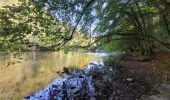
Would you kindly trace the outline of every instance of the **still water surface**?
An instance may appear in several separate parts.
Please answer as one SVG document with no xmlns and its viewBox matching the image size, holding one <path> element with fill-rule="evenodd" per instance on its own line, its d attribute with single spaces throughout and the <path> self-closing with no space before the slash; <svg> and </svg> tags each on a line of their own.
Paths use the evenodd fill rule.
<svg viewBox="0 0 170 100">
<path fill-rule="evenodd" d="M 64 67 L 72 66 L 83 67 L 90 62 L 95 61 L 102 61 L 102 58 L 89 54 L 77 53 L 71 53 L 65 54 L 62 52 L 26 52 L 20 57 L 15 58 L 13 55 L 1 55 L 0 58 L 0 100 L 20 100 L 25 96 L 31 95 L 32 94 L 44 88 L 45 87 L 56 78 L 57 78 L 61 77 L 55 72 L 61 70 Z M 10 61 L 10 66 L 9 64 Z"/>
</svg>

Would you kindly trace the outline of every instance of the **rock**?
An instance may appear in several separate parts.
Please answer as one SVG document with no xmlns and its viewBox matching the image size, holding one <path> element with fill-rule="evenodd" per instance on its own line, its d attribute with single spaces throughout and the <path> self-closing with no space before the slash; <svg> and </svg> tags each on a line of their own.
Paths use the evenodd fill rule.
<svg viewBox="0 0 170 100">
<path fill-rule="evenodd" d="M 60 72 L 61 71 L 57 71 L 55 72 L 59 74 Z"/>
<path fill-rule="evenodd" d="M 126 78 L 127 81 L 132 82 L 133 80 L 133 78 Z"/>
<path fill-rule="evenodd" d="M 75 88 L 71 90 L 73 94 L 75 94 L 81 90 L 79 88 Z"/>
<path fill-rule="evenodd" d="M 98 62 L 92 62 L 94 63 L 90 63 L 87 67 L 83 69 L 79 69 L 72 72 L 68 75 L 64 77 L 61 79 L 59 79 L 50 84 L 48 87 L 43 90 L 39 91 L 40 92 L 35 93 L 35 95 L 30 97 L 29 99 L 27 96 L 27 100 L 36 100 L 37 97 L 41 99 L 46 100 L 50 99 L 51 100 L 61 100 L 61 98 L 64 98 L 68 100 L 71 100 L 75 98 L 76 100 L 80 99 L 85 98 L 89 100 L 95 100 L 96 93 L 95 91 L 94 84 L 98 86 L 99 88 L 102 87 L 103 83 L 103 82 L 108 81 L 112 78 L 111 77 L 107 78 L 109 77 L 105 76 L 102 77 L 102 75 L 104 75 L 104 66 L 102 63 Z M 93 83 L 94 81 L 93 76 L 100 77 L 95 80 L 95 83 Z M 67 68 L 64 68 L 64 71 L 67 72 L 68 72 Z M 55 72 L 60 74 L 63 72 L 57 71 Z M 50 91 L 45 91 L 48 90 Z M 41 98 L 40 97 L 41 95 Z"/>
<path fill-rule="evenodd" d="M 159 91 L 164 94 L 169 94 L 170 96 L 170 85 L 166 84 L 161 84 L 160 88 L 159 86 Z"/>
<path fill-rule="evenodd" d="M 23 98 L 25 99 L 30 99 L 30 96 L 26 96 L 26 97 Z"/>
<path fill-rule="evenodd" d="M 154 96 L 150 96 L 146 98 L 143 98 L 143 100 L 170 100 L 170 97 L 167 95 L 152 95 Z"/>
</svg>

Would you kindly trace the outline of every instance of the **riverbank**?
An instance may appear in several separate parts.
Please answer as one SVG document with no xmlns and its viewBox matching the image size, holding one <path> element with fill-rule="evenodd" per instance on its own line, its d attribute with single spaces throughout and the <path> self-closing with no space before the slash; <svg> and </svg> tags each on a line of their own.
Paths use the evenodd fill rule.
<svg viewBox="0 0 170 100">
<path fill-rule="evenodd" d="M 140 80 L 135 77 L 128 71 L 119 64 L 119 63 L 113 61 L 111 62 L 107 62 L 107 66 L 102 65 L 104 64 L 96 63 L 90 63 L 86 68 L 82 69 L 77 69 L 67 76 L 61 79 L 56 80 L 47 87 L 31 96 L 28 96 L 23 99 L 28 100 L 37 100 L 41 99 L 46 100 L 55 100 L 53 99 L 62 100 L 112 100 L 136 100 L 136 99 L 140 100 L 142 96 L 148 96 L 154 94 L 158 93 L 157 92 L 152 86 L 144 81 Z"/>
<path fill-rule="evenodd" d="M 125 56 L 122 61 L 117 61 L 114 59 L 108 59 L 104 61 L 104 65 L 98 62 L 92 63 L 91 63 L 84 68 L 83 69 L 75 68 L 71 68 L 71 74 L 69 71 L 69 74 L 60 79 L 58 79 L 51 83 L 49 86 L 42 90 L 30 96 L 25 97 L 25 100 L 37 100 L 41 99 L 46 100 L 55 100 L 53 99 L 62 100 L 66 100 L 64 99 L 71 100 L 107 100 L 169 100 L 169 94 L 170 88 L 168 84 L 169 84 L 169 72 L 168 68 L 170 60 L 170 52 L 164 51 L 163 51 L 158 53 L 158 52 L 153 55 L 155 56 L 147 57 L 143 57 Z M 67 73 L 69 69 L 65 69 Z"/>
</svg>

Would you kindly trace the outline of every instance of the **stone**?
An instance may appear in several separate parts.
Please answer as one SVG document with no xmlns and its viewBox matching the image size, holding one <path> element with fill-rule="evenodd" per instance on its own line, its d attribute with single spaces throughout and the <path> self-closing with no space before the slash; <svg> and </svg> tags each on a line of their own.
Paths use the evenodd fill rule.
<svg viewBox="0 0 170 100">
<path fill-rule="evenodd" d="M 133 80 L 133 78 L 126 78 L 127 81 L 132 82 Z"/>
</svg>

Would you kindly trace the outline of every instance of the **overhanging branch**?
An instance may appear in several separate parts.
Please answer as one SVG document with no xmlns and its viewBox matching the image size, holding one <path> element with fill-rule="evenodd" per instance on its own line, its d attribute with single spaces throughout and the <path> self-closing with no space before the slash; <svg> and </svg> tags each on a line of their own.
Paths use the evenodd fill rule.
<svg viewBox="0 0 170 100">
<path fill-rule="evenodd" d="M 64 39 L 63 44 L 59 47 L 61 48 L 69 41 L 73 38 L 73 35 L 76 30 L 76 29 L 80 22 L 83 16 L 87 9 L 95 0 L 91 0 L 91 1 L 87 3 L 82 12 L 79 19 L 78 20 L 72 31 L 70 36 L 65 38 Z"/>
</svg>

